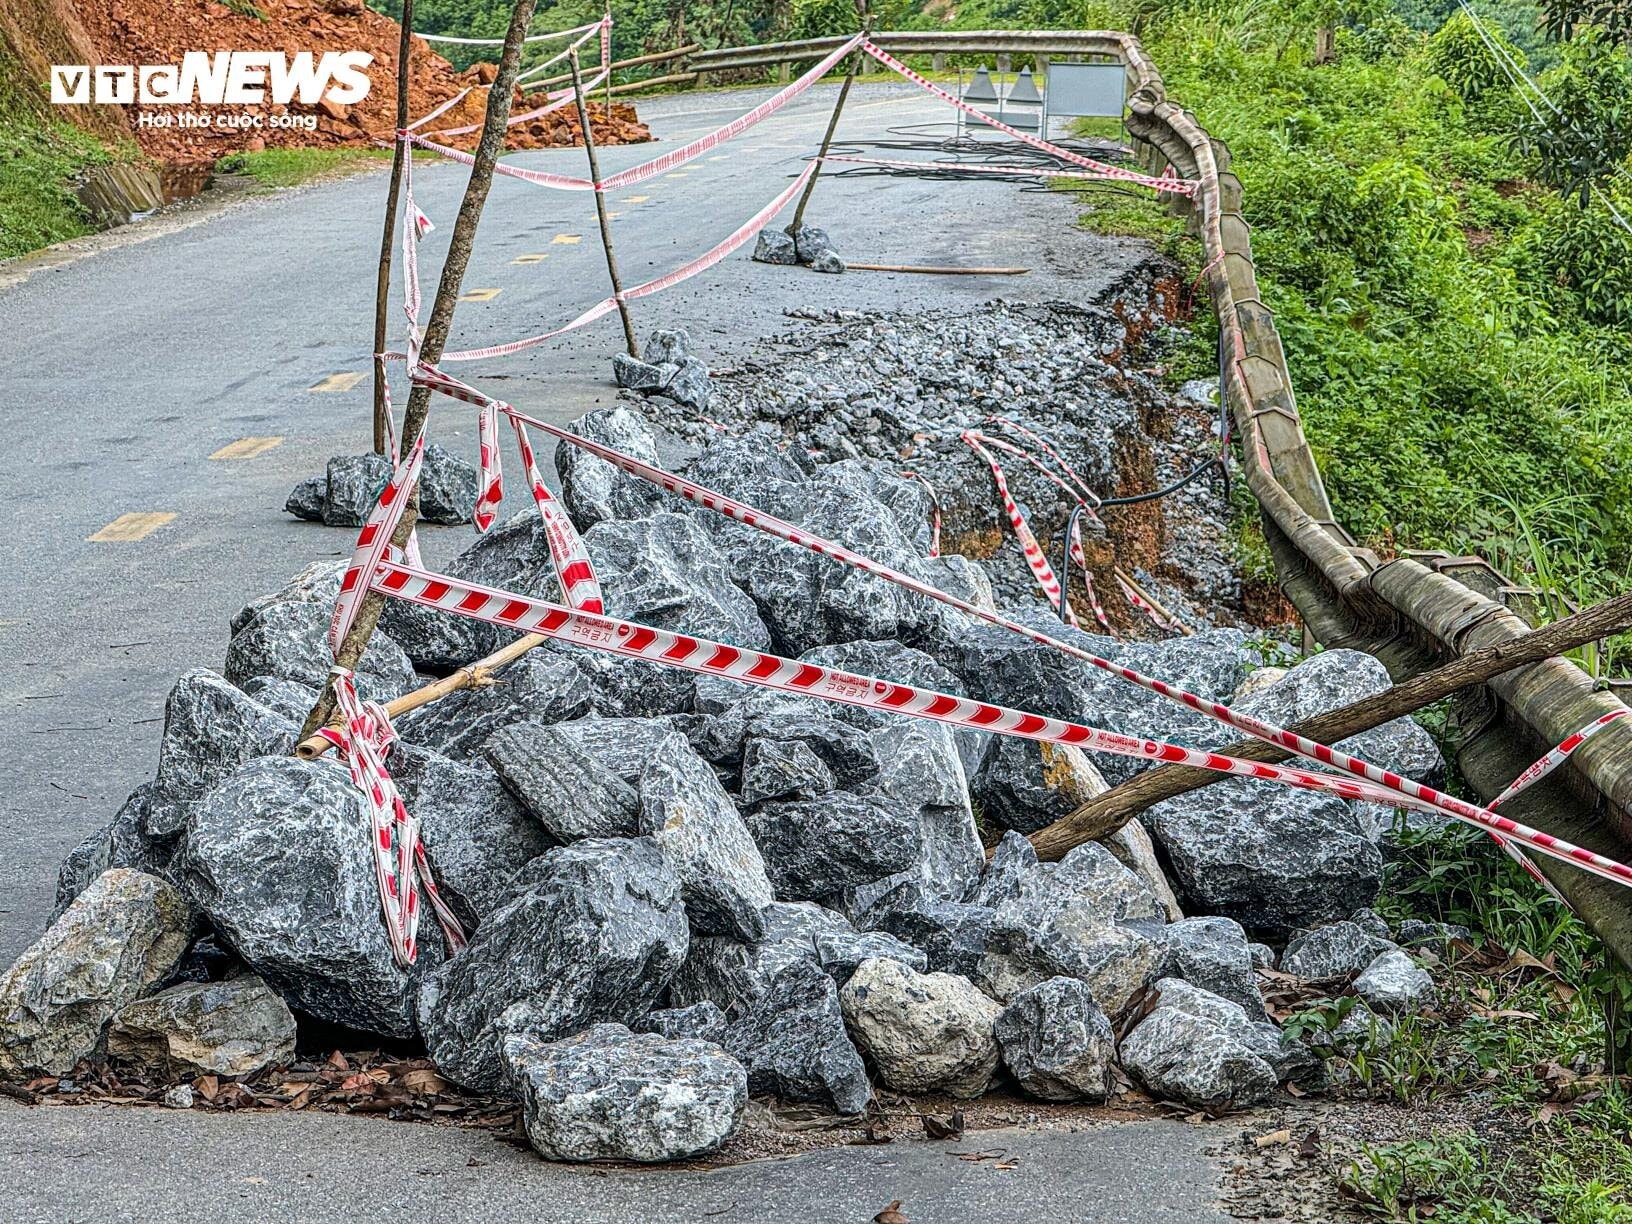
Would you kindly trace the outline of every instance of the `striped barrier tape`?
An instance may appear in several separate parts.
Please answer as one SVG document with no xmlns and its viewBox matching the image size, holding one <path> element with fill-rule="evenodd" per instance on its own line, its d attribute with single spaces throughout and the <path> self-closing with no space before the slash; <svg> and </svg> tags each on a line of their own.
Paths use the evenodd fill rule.
<svg viewBox="0 0 1632 1224">
<path fill-rule="evenodd" d="M 542 480 L 526 428 L 521 420 L 511 416 L 524 468 L 534 500 L 546 530 L 546 536 L 565 604 L 579 611 L 598 613 L 605 611 L 601 588 L 586 547 L 569 517 Z"/>
<path fill-rule="evenodd" d="M 546 93 L 546 102 L 535 109 L 511 116 L 506 121 L 507 128 L 531 121 L 561 109 L 574 100 L 577 92 L 574 88 L 568 87 Z M 581 45 L 593 35 L 593 30 L 565 49 L 528 73 L 540 71 L 576 54 Z M 435 130 L 431 135 L 441 137 L 455 137 L 478 131 L 484 126 L 482 121 L 459 127 Z M 603 66 L 594 78 L 583 83 L 583 91 L 587 94 L 604 82 L 611 74 L 605 57 L 603 36 Z M 522 75 L 515 84 L 520 85 L 527 74 Z"/>
<path fill-rule="evenodd" d="M 1145 739 L 873 677 L 852 674 L 751 649 L 638 625 L 611 617 L 578 612 L 547 601 L 484 587 L 387 560 L 377 564 L 367 585 L 379 594 L 627 658 L 638 659 L 800 695 L 1044 742 L 1060 743 L 1156 762 L 1182 764 L 1235 776 L 1256 778 L 1354 800 L 1401 805 L 1408 797 L 1362 780 L 1248 761 L 1155 740 Z M 1471 805 L 1451 800 L 1465 810 L 1464 818 L 1480 826 L 1498 829 L 1524 844 L 1616 882 L 1632 885 L 1632 868 Z"/>
<path fill-rule="evenodd" d="M 1109 178 L 1175 194 L 1188 195 L 1195 191 L 1196 184 L 1167 175 L 1154 177 L 1089 158 L 1007 125 L 934 84 L 868 40 L 863 40 L 862 50 L 899 75 L 955 108 L 1029 146 Z"/>
<path fill-rule="evenodd" d="M 333 688 L 341 719 L 339 728 L 326 728 L 318 732 L 340 750 L 353 782 L 362 793 L 369 808 L 372 852 L 385 923 L 394 959 L 406 967 L 417 959 L 421 893 L 433 909 L 451 956 L 468 942 L 460 922 L 441 898 L 422 845 L 419 821 L 408 812 L 384 763 L 386 752 L 397 737 L 384 706 L 359 699 L 350 670 L 335 667 Z"/>
<path fill-rule="evenodd" d="M 624 291 L 620 297 L 625 301 L 636 300 L 668 289 L 710 268 L 740 248 L 791 201 L 814 171 L 814 164 L 810 164 L 781 192 L 757 213 L 724 240 L 706 252 L 667 274 Z M 537 335 L 505 343 L 442 354 L 443 362 L 460 362 L 506 356 L 532 347 L 585 326 L 614 310 L 619 299 L 618 294 L 602 300 L 562 327 Z M 388 354 L 387 357 L 405 358 L 404 354 Z"/>
<path fill-rule="evenodd" d="M 1157 628 L 1170 633 L 1180 631 L 1171 619 L 1159 612 L 1153 605 L 1140 595 L 1139 591 L 1119 571 L 1112 574 L 1129 605 L 1147 617 Z"/>
<path fill-rule="evenodd" d="M 480 468 L 478 497 L 473 510 L 472 519 L 477 532 L 486 534 L 495 519 L 497 507 L 503 496 L 500 452 L 497 427 L 498 403 L 494 402 L 482 407 L 478 415 L 478 439 Z"/>
<path fill-rule="evenodd" d="M 976 431 L 967 430 L 960 432 L 960 439 L 986 462 L 992 475 L 1000 500 L 1034 578 L 1050 604 L 1068 626 L 1077 627 L 1078 621 L 1043 550 L 1031 530 L 1024 514 L 1012 496 L 1002 467 L 983 443 L 991 440 Z"/>
<path fill-rule="evenodd" d="M 1342 797 L 1443 812 L 1466 823 L 1501 832 L 1543 853 L 1618 882 L 1632 882 L 1632 868 L 1331 748 L 1121 666 L 956 597 L 711 490 L 564 429 L 508 409 L 508 415 L 697 504 L 823 556 L 827 556 L 1067 654 L 1238 729 L 1349 774 L 1352 778 L 1265 765 L 1166 744 L 1154 744 L 1156 759 L 1281 782 Z M 416 380 L 455 398 L 478 405 L 490 397 L 423 365 L 415 371 Z M 354 586 L 350 576 L 366 566 L 369 549 L 362 536 L 342 590 L 342 599 Z M 485 591 L 479 600 L 465 587 L 471 607 L 486 607 L 489 598 L 514 599 L 505 593 Z M 383 519 L 393 513 L 387 484 L 380 510 Z M 1140 741 L 1105 732 L 1124 749 Z M 961 700 L 936 693 L 938 701 Z M 979 721 L 968 725 L 999 729 Z M 1106 746 L 1095 750 L 1118 752 L 1118 748 Z M 444 598 L 435 605 L 450 610 Z M 793 668 L 806 666 L 782 660 Z M 1134 755 L 1148 755 L 1142 747 Z"/>
<path fill-rule="evenodd" d="M 1036 177 L 1083 181 L 1122 181 L 1121 176 L 1109 174 L 1102 171 L 1067 170 L 1049 168 L 950 162 L 934 162 L 864 158 L 852 156 L 829 155 L 819 161 L 842 163 L 865 167 L 879 167 L 922 172 L 990 174 L 1012 177 Z"/>
<path fill-rule="evenodd" d="M 461 45 L 502 46 L 506 41 L 504 37 L 488 38 L 470 37 L 420 33 L 416 31 L 413 36 L 429 43 L 443 43 Z M 526 43 L 546 42 L 594 30 L 601 22 L 569 29 L 525 36 L 522 41 Z"/>
<path fill-rule="evenodd" d="M 862 44 L 862 36 L 858 34 L 799 78 L 762 103 L 716 130 L 643 163 L 612 175 L 599 182 L 585 178 L 534 170 L 499 162 L 494 165 L 494 172 L 552 189 L 605 192 L 630 187 L 683 165 L 763 121 L 809 88 L 843 58 Z M 404 139 L 452 160 L 474 165 L 474 155 L 433 142 L 412 132 L 403 132 Z"/>
<path fill-rule="evenodd" d="M 912 471 L 903 471 L 899 474 L 905 479 L 913 480 L 924 488 L 931 501 L 931 541 L 926 555 L 930 558 L 937 558 L 940 554 L 942 522 L 943 516 L 941 503 L 936 489 L 924 476 Z"/>
</svg>

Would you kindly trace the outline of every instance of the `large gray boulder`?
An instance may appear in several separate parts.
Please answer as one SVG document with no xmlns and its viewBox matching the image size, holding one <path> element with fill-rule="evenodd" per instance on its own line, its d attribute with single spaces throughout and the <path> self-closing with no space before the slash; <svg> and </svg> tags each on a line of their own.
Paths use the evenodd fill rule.
<svg viewBox="0 0 1632 1224">
<path fill-rule="evenodd" d="M 563 441 L 556 446 L 555 463 L 561 479 L 562 499 L 578 530 L 585 533 L 597 524 L 610 520 L 642 518 L 666 507 L 676 508 L 681 502 L 656 486 L 628 474 L 579 447 Z M 569 425 L 572 432 L 654 466 L 659 463 L 655 440 L 643 419 L 630 409 L 621 406 L 589 412 Z"/>
<path fill-rule="evenodd" d="M 1353 921 L 1344 920 L 1301 933 L 1288 942 L 1282 954 L 1280 965 L 1281 971 L 1301 978 L 1316 980 L 1336 978 L 1361 972 L 1384 952 L 1397 946 L 1389 940 L 1363 928 Z"/>
<path fill-rule="evenodd" d="M 990 1087 L 1000 1056 L 992 1026 L 1003 1009 L 964 978 L 942 973 L 922 974 L 892 959 L 864 960 L 839 994 L 846 1022 L 858 1045 L 876 1067 L 883 1083 L 900 1091 L 915 1093 L 943 1092 L 966 1099 L 980 1096 Z"/>
<path fill-rule="evenodd" d="M 176 868 L 183 887 L 227 945 L 298 1010 L 333 1023 L 393 1038 L 414 1037 L 413 1001 L 416 977 L 442 956 L 440 933 L 428 913 L 419 925 L 419 963 L 407 970 L 395 961 L 384 923 L 372 847 L 374 835 L 364 801 L 343 767 L 335 762 L 271 756 L 245 764 L 193 808 Z"/>
<path fill-rule="evenodd" d="M 777 897 L 784 900 L 821 900 L 910 868 L 920 852 L 917 820 L 896 805 L 846 791 L 837 791 L 811 800 L 765 802 L 747 816 L 747 825 L 760 851 Z"/>
<path fill-rule="evenodd" d="M 457 762 L 426 749 L 398 743 L 389 756 L 389 769 L 408 811 L 421 822 L 422 841 L 441 895 L 469 929 L 506 899 L 512 880 L 527 863 L 555 844 L 543 827 L 506 790 L 493 770 L 483 762 Z"/>
<path fill-rule="evenodd" d="M 416 1009 L 427 1050 L 445 1075 L 473 1089 L 493 1091 L 503 1084 L 502 1032 L 522 1032 L 541 1041 L 553 1040 L 601 1020 L 628 1021 L 646 1012 L 661 996 L 686 953 L 687 931 L 678 878 L 655 846 L 647 839 L 592 839 L 557 848 L 534 860 L 517 880 L 512 898 L 485 918 L 467 948 L 425 978 Z"/>
<path fill-rule="evenodd" d="M 639 830 L 639 794 L 631 783 L 609 768 L 604 754 L 590 754 L 595 746 L 563 729 L 566 725 L 523 722 L 501 728 L 487 741 L 486 754 L 498 777 L 552 836 L 563 843 L 589 838 L 634 836 Z"/>
<path fill-rule="evenodd" d="M 297 724 L 267 707 L 207 669 L 193 669 L 177 680 L 166 701 L 155 789 L 144 827 L 149 836 L 160 838 L 180 833 L 192 805 L 244 763 L 258 757 L 287 753 L 293 748 L 299 729 Z"/>
<path fill-rule="evenodd" d="M 113 1019 L 107 1038 L 108 1055 L 115 1061 L 165 1074 L 206 1075 L 244 1077 L 294 1060 L 296 1037 L 296 1020 L 282 998 L 257 976 L 246 974 L 216 982 L 188 982 L 126 1005 Z"/>
<path fill-rule="evenodd" d="M 621 1024 L 602 1023 L 576 1035 L 549 1042 L 515 1034 L 506 1040 L 504 1050 L 509 1077 L 521 1100 L 524 1129 L 533 1148 L 548 1159 L 568 1161 L 605 1159 L 649 1163 L 683 1159 L 715 1150 L 738 1129 L 747 1099 L 747 1076 L 742 1066 L 712 1043 L 632 1032 Z"/>
<path fill-rule="evenodd" d="M 1164 933 L 1169 955 L 1168 973 L 1239 1005 L 1253 1021 L 1269 1019 L 1257 982 L 1250 944 L 1242 927 L 1230 918 L 1211 916 L 1183 920 L 1167 926 Z"/>
<path fill-rule="evenodd" d="M 993 922 L 974 979 L 992 996 L 1007 1001 L 1026 988 L 1059 975 L 1084 980 L 1104 1012 L 1116 1014 L 1163 969 L 1167 954 L 1162 934 L 1165 914 L 1147 887 L 1102 846 L 1091 842 L 1076 848 L 1057 864 L 1040 864 L 1023 837 L 1007 834 L 975 899 L 995 907 Z"/>
<path fill-rule="evenodd" d="M 29 947 L 0 979 L 0 1078 L 15 1079 L 41 1074 L 62 1076 L 97 1049 L 106 1025 L 119 1010 L 169 979 L 190 943 L 193 914 L 182 892 L 163 880 L 126 868 L 115 868 L 101 875 L 75 899 L 39 940 Z"/>
<path fill-rule="evenodd" d="M 780 265 L 793 265 L 797 263 L 795 240 L 782 229 L 769 227 L 758 234 L 752 258 L 758 262 Z"/>
<path fill-rule="evenodd" d="M 438 442 L 431 442 L 426 446 L 419 481 L 420 508 L 419 513 L 421 521 L 441 525 L 458 525 L 471 522 L 479 492 L 479 471 L 474 465 L 455 455 Z"/>
<path fill-rule="evenodd" d="M 240 686 L 257 677 L 289 679 L 313 688 L 321 688 L 327 681 L 332 659 L 327 643 L 327 631 L 333 605 L 305 599 L 281 599 L 261 607 L 230 639 L 223 672 L 227 681 Z M 363 698 L 386 703 L 404 694 L 417 684 L 412 664 L 400 646 L 384 633 L 375 632 L 355 672 L 357 690 Z"/>
<path fill-rule="evenodd" d="M 1095 1001 L 1087 985 L 1073 978 L 1055 977 L 1018 992 L 997 1018 L 993 1029 L 1005 1065 L 1025 1093 L 1043 1100 L 1104 1102 L 1112 1089 L 1116 1039 L 1109 1020 Z"/>
<path fill-rule="evenodd" d="M 830 770 L 808 745 L 800 740 L 781 740 L 758 737 L 747 743 L 743 750 L 739 792 L 744 805 L 752 805 L 762 800 L 788 798 L 811 799 L 834 790 L 835 781 Z"/>
<path fill-rule="evenodd" d="M 683 736 L 676 734 L 667 739 L 641 777 L 639 787 L 639 826 L 651 838 L 677 873 L 690 924 L 696 931 L 754 942 L 765 936 L 764 911 L 775 899 L 761 854 L 731 799 L 705 761 L 692 752 Z"/>
<path fill-rule="evenodd" d="M 378 503 L 380 492 L 391 476 L 393 466 L 388 456 L 370 452 L 364 454 L 335 456 L 328 460 L 322 514 L 324 525 L 339 527 L 361 527 Z"/>
<path fill-rule="evenodd" d="M 662 512 L 634 521 L 602 521 L 584 535 L 584 542 L 600 579 L 608 613 L 649 627 L 694 635 L 756 649 L 768 649 L 771 639 L 752 602 L 734 583 L 728 560 L 720 554 L 695 515 Z"/>
<path fill-rule="evenodd" d="M 872 1095 L 863 1062 L 847 1034 L 837 989 L 832 979 L 813 963 L 797 959 L 777 974 L 766 991 L 728 1033 L 725 1047 L 747 1068 L 751 1093 L 771 1093 L 787 1101 L 810 1101 L 847 1115 L 861 1112 Z"/>
<path fill-rule="evenodd" d="M 1232 916 L 1250 931 L 1275 935 L 1336 920 L 1371 902 L 1381 885 L 1382 857 L 1344 800 L 1249 779 L 1231 779 L 1153 806 L 1141 817 L 1171 864 L 1179 894 L 1188 911 Z"/>
<path fill-rule="evenodd" d="M 919 883 L 907 879 L 873 902 L 859 918 L 865 927 L 890 934 L 925 953 L 927 969 L 974 978 L 995 921 L 995 910 L 983 905 L 941 900 Z"/>
<path fill-rule="evenodd" d="M 1040 743 L 1008 736 L 994 736 L 969 790 L 985 816 L 1004 828 L 1031 834 L 1069 815 L 1081 805 L 1107 790 L 1105 780 L 1084 751 L 1071 745 Z"/>
<path fill-rule="evenodd" d="M 654 1033 L 670 1039 L 684 1038 L 705 1041 L 718 1045 L 723 1044 L 728 1027 L 727 1017 L 720 1007 L 710 1001 L 704 1001 L 688 1007 L 671 1008 L 654 1010 L 632 1022 L 631 1027 L 635 1032 Z"/>
<path fill-rule="evenodd" d="M 1177 979 L 1166 978 L 1155 984 L 1159 995 L 1156 1007 L 1121 1041 L 1121 1063 L 1133 1078 L 1154 1095 L 1211 1110 L 1255 1104 L 1271 1095 L 1284 1075 L 1308 1063 L 1301 1049 L 1285 1046 L 1273 1024 L 1252 1021 L 1240 1006 Z"/>
<path fill-rule="evenodd" d="M 394 720 L 402 739 L 456 759 L 478 757 L 488 739 L 500 729 L 521 722 L 548 724 L 578 719 L 590 712 L 592 693 L 587 677 L 573 660 L 550 650 L 533 649 L 496 674 L 492 685 L 462 689 Z"/>
<path fill-rule="evenodd" d="M 1184 918 L 1183 910 L 1156 852 L 1154 844 L 1148 832 L 1137 819 L 1132 819 L 1110 834 L 1101 839 L 1101 843 L 1145 884 L 1157 901 L 1169 922 L 1176 922 Z"/>
</svg>

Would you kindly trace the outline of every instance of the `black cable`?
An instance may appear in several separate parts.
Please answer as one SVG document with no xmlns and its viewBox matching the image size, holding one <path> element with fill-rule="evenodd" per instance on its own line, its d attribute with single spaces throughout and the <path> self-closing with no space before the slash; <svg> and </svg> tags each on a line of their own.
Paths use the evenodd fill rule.
<svg viewBox="0 0 1632 1224">
<path fill-rule="evenodd" d="M 1187 475 L 1165 487 L 1151 492 L 1123 497 L 1103 499 L 1100 503 L 1100 508 L 1136 504 L 1158 499 L 1167 496 L 1190 483 L 1215 468 L 1219 468 L 1227 480 L 1227 470 L 1222 459 L 1214 455 Z"/>
<path fill-rule="evenodd" d="M 1065 620 L 1067 607 L 1071 551 L 1071 541 L 1075 538 L 1079 518 L 1085 507 L 1080 501 L 1073 509 L 1067 523 L 1061 554 L 1058 577 L 1060 592 L 1060 605 L 1058 614 L 1061 620 Z"/>
</svg>

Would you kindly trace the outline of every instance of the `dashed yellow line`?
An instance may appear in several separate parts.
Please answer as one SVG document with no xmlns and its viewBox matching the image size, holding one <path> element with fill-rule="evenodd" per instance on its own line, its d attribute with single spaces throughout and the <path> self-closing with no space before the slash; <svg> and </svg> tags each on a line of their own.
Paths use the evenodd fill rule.
<svg viewBox="0 0 1632 1224">
<path fill-rule="evenodd" d="M 126 512 L 87 538 L 88 542 L 131 542 L 140 540 L 175 520 L 178 516 L 176 512 L 149 511 L 145 512 Z"/>
<path fill-rule="evenodd" d="M 522 254 L 509 262 L 514 265 L 533 265 L 542 262 L 548 258 L 548 254 L 538 253 Z"/>
<path fill-rule="evenodd" d="M 663 176 L 668 179 L 682 179 L 689 176 L 689 172 L 672 172 Z"/>
<path fill-rule="evenodd" d="M 363 371 L 337 373 L 329 376 L 310 388 L 312 392 L 346 392 L 355 387 L 364 377 Z"/>
<path fill-rule="evenodd" d="M 569 244 L 576 244 L 581 241 L 582 235 L 561 233 L 555 236 L 551 239 L 552 244 L 562 245 Z"/>
<path fill-rule="evenodd" d="M 499 288 L 477 288 L 468 290 L 461 294 L 457 300 L 461 303 L 470 302 L 483 302 L 493 300 L 503 291 Z"/>
<path fill-rule="evenodd" d="M 730 155 L 724 154 L 719 155 L 713 155 L 706 159 L 707 160 L 713 162 L 725 160 L 729 159 Z"/>
<path fill-rule="evenodd" d="M 608 220 L 615 220 L 620 218 L 623 214 L 619 211 L 608 211 L 605 215 Z"/>
<path fill-rule="evenodd" d="M 283 436 L 252 436 L 239 439 L 220 448 L 208 457 L 212 460 L 239 460 L 255 458 L 278 446 L 284 440 Z"/>
<path fill-rule="evenodd" d="M 650 197 L 646 195 L 638 195 L 623 198 L 622 202 L 626 203 L 635 204 L 643 203 L 648 201 Z"/>
</svg>

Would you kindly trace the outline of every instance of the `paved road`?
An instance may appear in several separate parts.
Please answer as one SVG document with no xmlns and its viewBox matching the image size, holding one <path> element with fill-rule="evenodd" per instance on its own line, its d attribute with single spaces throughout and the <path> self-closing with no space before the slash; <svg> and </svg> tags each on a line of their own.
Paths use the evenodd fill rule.
<svg viewBox="0 0 1632 1224">
<path fill-rule="evenodd" d="M 14 542 L 0 628 L 0 965 L 34 940 L 48 911 L 57 862 L 152 773 L 164 696 L 179 671 L 221 664 L 230 613 L 310 561 L 347 554 L 352 534 L 293 521 L 279 509 L 290 486 L 333 454 L 367 446 L 368 380 L 339 391 L 312 390 L 333 376 L 366 371 L 383 173 L 252 200 L 192 224 L 140 230 L 84 259 L 0 267 L 0 368 L 6 369 L 8 448 L 0 479 Z M 377 1218 L 392 1203 L 423 1219 L 862 1221 L 899 1196 L 913 1221 L 1211 1222 L 1217 1174 L 1202 1154 L 1207 1132 L 1156 1123 L 1008 1137 L 1022 1163 L 1010 1174 L 952 1160 L 943 1145 L 854 1148 L 706 1174 L 602 1174 L 551 1166 L 477 1134 L 312 1115 L 242 1118 L 86 1109 L 22 1109 L 0 1101 L 0 1217 L 10 1220 Z M 1138 260 L 1136 249 L 1072 232 L 1069 200 L 1004 184 L 840 178 L 823 181 L 811 220 L 827 225 L 848 257 L 873 262 L 1029 266 L 1027 277 L 926 279 L 857 272 L 838 278 L 752 264 L 743 252 L 682 287 L 638 305 L 640 326 L 686 325 L 714 365 L 729 365 L 751 339 L 809 326 L 783 316 L 791 306 L 959 307 L 993 298 L 1086 300 Z M 500 179 L 490 199 L 466 287 L 500 292 L 459 308 L 454 343 L 473 346 L 548 329 L 605 295 L 592 200 Z M 731 230 L 779 189 L 819 140 L 832 92 L 820 89 L 720 154 L 616 198 L 614 224 L 626 277 L 637 282 L 678 265 Z M 470 374 L 531 411 L 564 421 L 612 397 L 607 378 L 618 325 L 613 320 Z M 757 99 L 743 93 L 685 96 L 641 105 L 657 136 L 669 142 L 710 130 Z M 846 123 L 845 136 L 945 119 L 934 105 L 899 87 L 863 84 Z M 422 206 L 441 226 L 426 245 L 424 268 L 437 268 L 463 185 L 464 170 L 439 163 L 415 171 Z M 434 436 L 470 452 L 475 440 L 463 408 L 439 406 Z M 523 163 L 580 173 L 579 150 L 524 154 Z M 465 545 L 469 529 L 430 530 L 425 545 L 434 558 Z M 137 519 L 129 540 L 89 540 L 126 514 L 175 517 Z M 645 159 L 650 147 L 605 152 L 609 170 Z M 245 458 L 211 458 L 237 442 Z"/>
<path fill-rule="evenodd" d="M 0 751 L 8 776 L 0 794 L 0 964 L 32 941 L 49 909 L 56 864 L 153 771 L 164 693 L 185 668 L 221 665 L 230 613 L 308 562 L 349 553 L 351 534 L 295 521 L 280 511 L 288 489 L 334 454 L 368 447 L 368 379 L 345 391 L 311 391 L 330 376 L 367 370 L 383 173 L 253 199 L 199 224 L 37 273 L 0 290 L 0 367 L 6 370 L 7 455 L 0 467 L 0 499 L 11 515 L 12 560 L 0 616 Z M 744 251 L 669 293 L 637 303 L 640 328 L 684 324 L 713 364 L 725 365 L 753 338 L 807 326 L 782 314 L 797 305 L 901 307 L 974 304 L 994 296 L 1085 299 L 1137 259 L 1131 247 L 1073 232 L 1069 200 L 999 182 L 824 178 L 809 219 L 827 225 L 847 256 L 869 262 L 1030 266 L 1026 277 L 914 277 L 858 272 L 838 278 L 751 263 Z M 490 197 L 465 287 L 500 292 L 458 308 L 453 339 L 461 348 L 528 335 L 564 323 L 607 292 L 591 199 L 499 178 Z M 819 142 L 832 91 L 817 90 L 715 154 L 612 199 L 624 275 L 637 282 L 671 269 L 726 235 L 777 192 Z M 565 421 L 610 398 L 609 361 L 621 333 L 611 316 L 576 334 L 508 359 L 464 367 L 475 380 L 534 412 Z M 945 120 L 944 108 L 904 87 L 865 84 L 854 97 L 841 138 Z M 657 137 L 676 142 L 714 128 L 760 96 L 738 92 L 679 96 L 641 105 Z M 439 162 L 416 170 L 417 195 L 438 226 L 423 252 L 427 278 L 440 265 L 466 170 Z M 140 541 L 92 543 L 88 538 L 124 514 L 175 514 Z M 470 416 L 452 401 L 439 404 L 434 436 L 473 453 Z M 522 154 L 521 163 L 581 174 L 581 149 Z M 281 437 L 283 442 L 251 459 L 209 458 L 239 439 Z M 468 529 L 430 530 L 432 557 L 468 542 Z M 651 157 L 653 145 L 604 151 L 608 171 Z"/>
<path fill-rule="evenodd" d="M 1076 1132 L 1005 1130 L 971 1133 L 953 1142 L 900 1141 L 886 1146 L 843 1147 L 778 1161 L 761 1161 L 705 1172 L 650 1170 L 619 1172 L 551 1164 L 481 1133 L 318 1114 L 218 1115 L 75 1106 L 28 1109 L 0 1100 L 0 1215 L 17 1224 L 62 1224 L 66 1221 L 312 1221 L 406 1220 L 523 1221 L 532 1224 L 864 1224 L 895 1198 L 913 1224 L 1229 1224 L 1214 1204 L 1216 1173 L 1201 1150 L 1217 1133 L 1174 1121 L 1127 1123 Z M 1002 1148 L 1013 1169 L 957 1160 L 955 1153 Z"/>
</svg>

